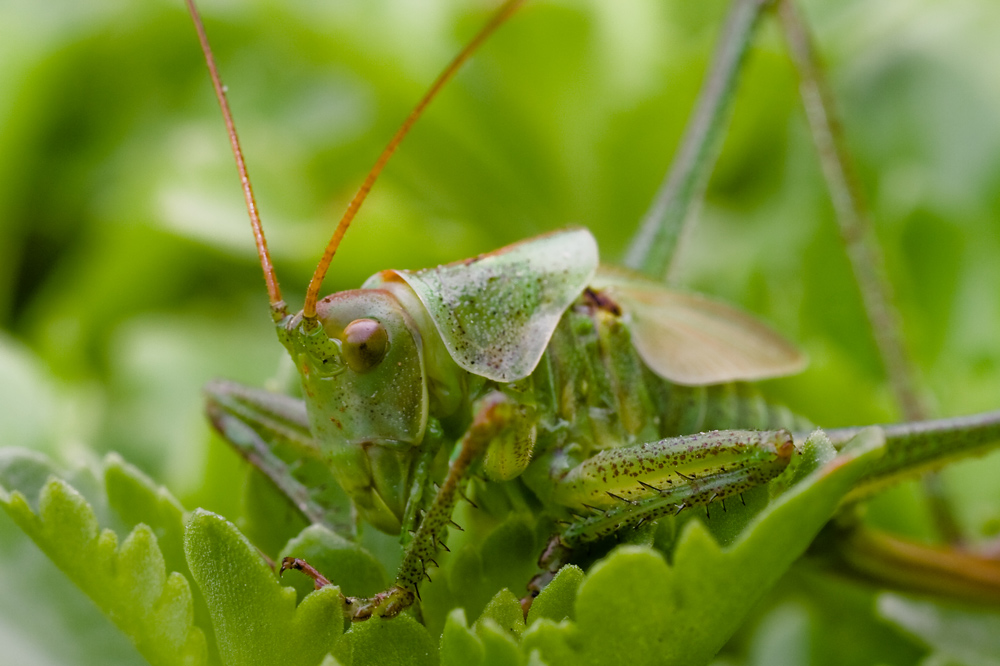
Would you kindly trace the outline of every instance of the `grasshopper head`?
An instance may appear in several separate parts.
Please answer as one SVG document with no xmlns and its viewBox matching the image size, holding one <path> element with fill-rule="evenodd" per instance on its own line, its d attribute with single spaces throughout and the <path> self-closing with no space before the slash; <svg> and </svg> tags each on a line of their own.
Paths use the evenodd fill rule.
<svg viewBox="0 0 1000 666">
<path fill-rule="evenodd" d="M 367 289 L 336 293 L 319 301 L 313 323 L 298 315 L 284 320 L 278 330 L 300 373 L 312 431 L 337 480 L 353 500 L 364 520 L 389 533 L 398 532 L 410 485 L 410 476 L 418 445 L 422 442 L 428 418 L 428 392 L 419 332 L 396 298 L 385 290 Z"/>
</svg>

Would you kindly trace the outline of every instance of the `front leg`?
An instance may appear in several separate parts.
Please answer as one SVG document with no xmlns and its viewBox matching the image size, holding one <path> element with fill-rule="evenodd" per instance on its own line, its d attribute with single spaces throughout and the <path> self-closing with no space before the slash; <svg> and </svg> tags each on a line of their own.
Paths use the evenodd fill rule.
<svg viewBox="0 0 1000 666">
<path fill-rule="evenodd" d="M 473 463 L 482 457 L 490 442 L 517 423 L 522 414 L 519 406 L 500 392 L 492 392 L 479 402 L 473 422 L 462 437 L 458 454 L 450 463 L 447 475 L 407 547 L 393 587 L 370 598 L 346 598 L 346 612 L 353 621 L 365 620 L 373 616 L 388 618 L 395 616 L 410 606 L 419 596 L 419 585 L 426 576 L 426 568 L 429 563 L 436 563 L 434 558 L 441 546 L 443 533 L 449 524 L 453 525 L 452 515 Z M 318 587 L 329 582 L 300 559 L 286 558 L 281 569 L 295 568 L 312 577 Z"/>
<path fill-rule="evenodd" d="M 323 524 L 340 535 L 352 538 L 356 535 L 356 518 L 353 506 L 330 475 L 317 442 L 310 432 L 304 402 L 289 396 L 249 387 L 225 380 L 215 380 L 204 386 L 206 412 L 213 427 L 237 453 L 260 471 L 287 497 L 306 520 L 313 524 Z"/>
</svg>

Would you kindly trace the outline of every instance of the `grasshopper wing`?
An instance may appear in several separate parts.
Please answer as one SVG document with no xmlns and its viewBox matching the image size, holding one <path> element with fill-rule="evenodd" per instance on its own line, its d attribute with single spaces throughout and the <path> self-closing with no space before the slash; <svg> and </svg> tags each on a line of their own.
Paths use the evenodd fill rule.
<svg viewBox="0 0 1000 666">
<path fill-rule="evenodd" d="M 618 305 L 629 323 L 633 344 L 643 360 L 655 373 L 672 382 L 684 385 L 703 385 L 737 381 L 751 381 L 797 373 L 806 366 L 806 358 L 799 350 L 774 330 L 749 315 L 723 303 L 696 294 L 673 291 L 636 274 L 602 267 L 591 286 Z"/>
<path fill-rule="evenodd" d="M 416 294 L 426 309 L 451 357 L 463 369 L 495 381 L 511 382 L 529 375 L 539 362 L 563 313 L 589 283 L 598 266 L 597 243 L 587 229 L 570 228 L 517 243 L 471 259 L 420 271 L 388 271 L 375 276 L 375 280 L 402 279 Z"/>
</svg>

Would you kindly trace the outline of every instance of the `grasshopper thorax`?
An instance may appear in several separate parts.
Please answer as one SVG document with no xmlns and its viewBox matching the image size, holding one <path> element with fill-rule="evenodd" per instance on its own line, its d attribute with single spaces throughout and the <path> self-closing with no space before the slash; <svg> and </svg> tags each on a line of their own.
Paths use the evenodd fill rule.
<svg viewBox="0 0 1000 666">
<path fill-rule="evenodd" d="M 297 314 L 278 322 L 279 338 L 288 350 L 300 374 L 311 429 L 341 486 L 350 494 L 366 520 L 389 532 L 398 531 L 405 504 L 411 469 L 426 429 L 428 416 L 428 392 L 421 336 L 409 315 L 390 292 L 376 288 L 338 292 L 319 301 L 314 321 Z"/>
</svg>

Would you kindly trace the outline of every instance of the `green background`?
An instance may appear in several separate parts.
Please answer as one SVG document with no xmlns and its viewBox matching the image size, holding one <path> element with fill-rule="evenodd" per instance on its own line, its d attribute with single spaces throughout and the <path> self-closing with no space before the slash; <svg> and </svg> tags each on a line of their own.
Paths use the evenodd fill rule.
<svg viewBox="0 0 1000 666">
<path fill-rule="evenodd" d="M 0 444 L 38 448 L 71 465 L 89 464 L 112 449 L 172 490 L 188 508 L 202 506 L 237 520 L 243 511 L 244 464 L 210 433 L 201 414 L 200 385 L 217 375 L 260 386 L 286 374 L 269 321 L 265 295 L 226 138 L 192 28 L 180 2 L 5 0 L 0 12 Z M 672 159 L 726 10 L 719 0 L 597 0 L 590 2 L 530 2 L 449 85 L 394 158 L 337 255 L 324 291 L 356 287 L 377 269 L 422 267 L 462 258 L 571 223 L 593 229 L 606 262 L 619 259 Z M 882 3 L 809 1 L 803 5 L 825 60 L 899 301 L 907 341 L 936 416 L 1000 407 L 1000 83 L 1000 7 L 988 0 L 943 3 L 890 0 Z M 439 69 L 482 22 L 491 3 L 330 0 L 322 3 L 223 0 L 202 7 L 226 83 L 286 298 L 295 308 L 333 225 L 379 151 Z M 799 377 L 770 382 L 766 390 L 823 426 L 864 424 L 898 419 L 847 264 L 798 98 L 796 79 L 774 19 L 764 20 L 741 78 L 733 121 L 696 227 L 683 248 L 675 273 L 680 284 L 738 303 L 771 322 L 810 354 L 811 367 Z M 0 514 L 0 644 L 15 663 L 137 663 L 137 653 Z M 763 658 L 777 628 L 800 627 L 805 657 L 787 663 L 911 663 L 918 651 L 893 642 L 875 657 L 876 637 L 866 643 L 870 594 L 865 590 L 804 573 L 781 590 L 730 648 L 736 664 Z M 944 479 L 969 538 L 989 537 L 1000 525 L 1000 460 L 954 465 Z M 914 487 L 903 487 L 872 503 L 869 520 L 909 536 L 934 536 Z"/>
</svg>

